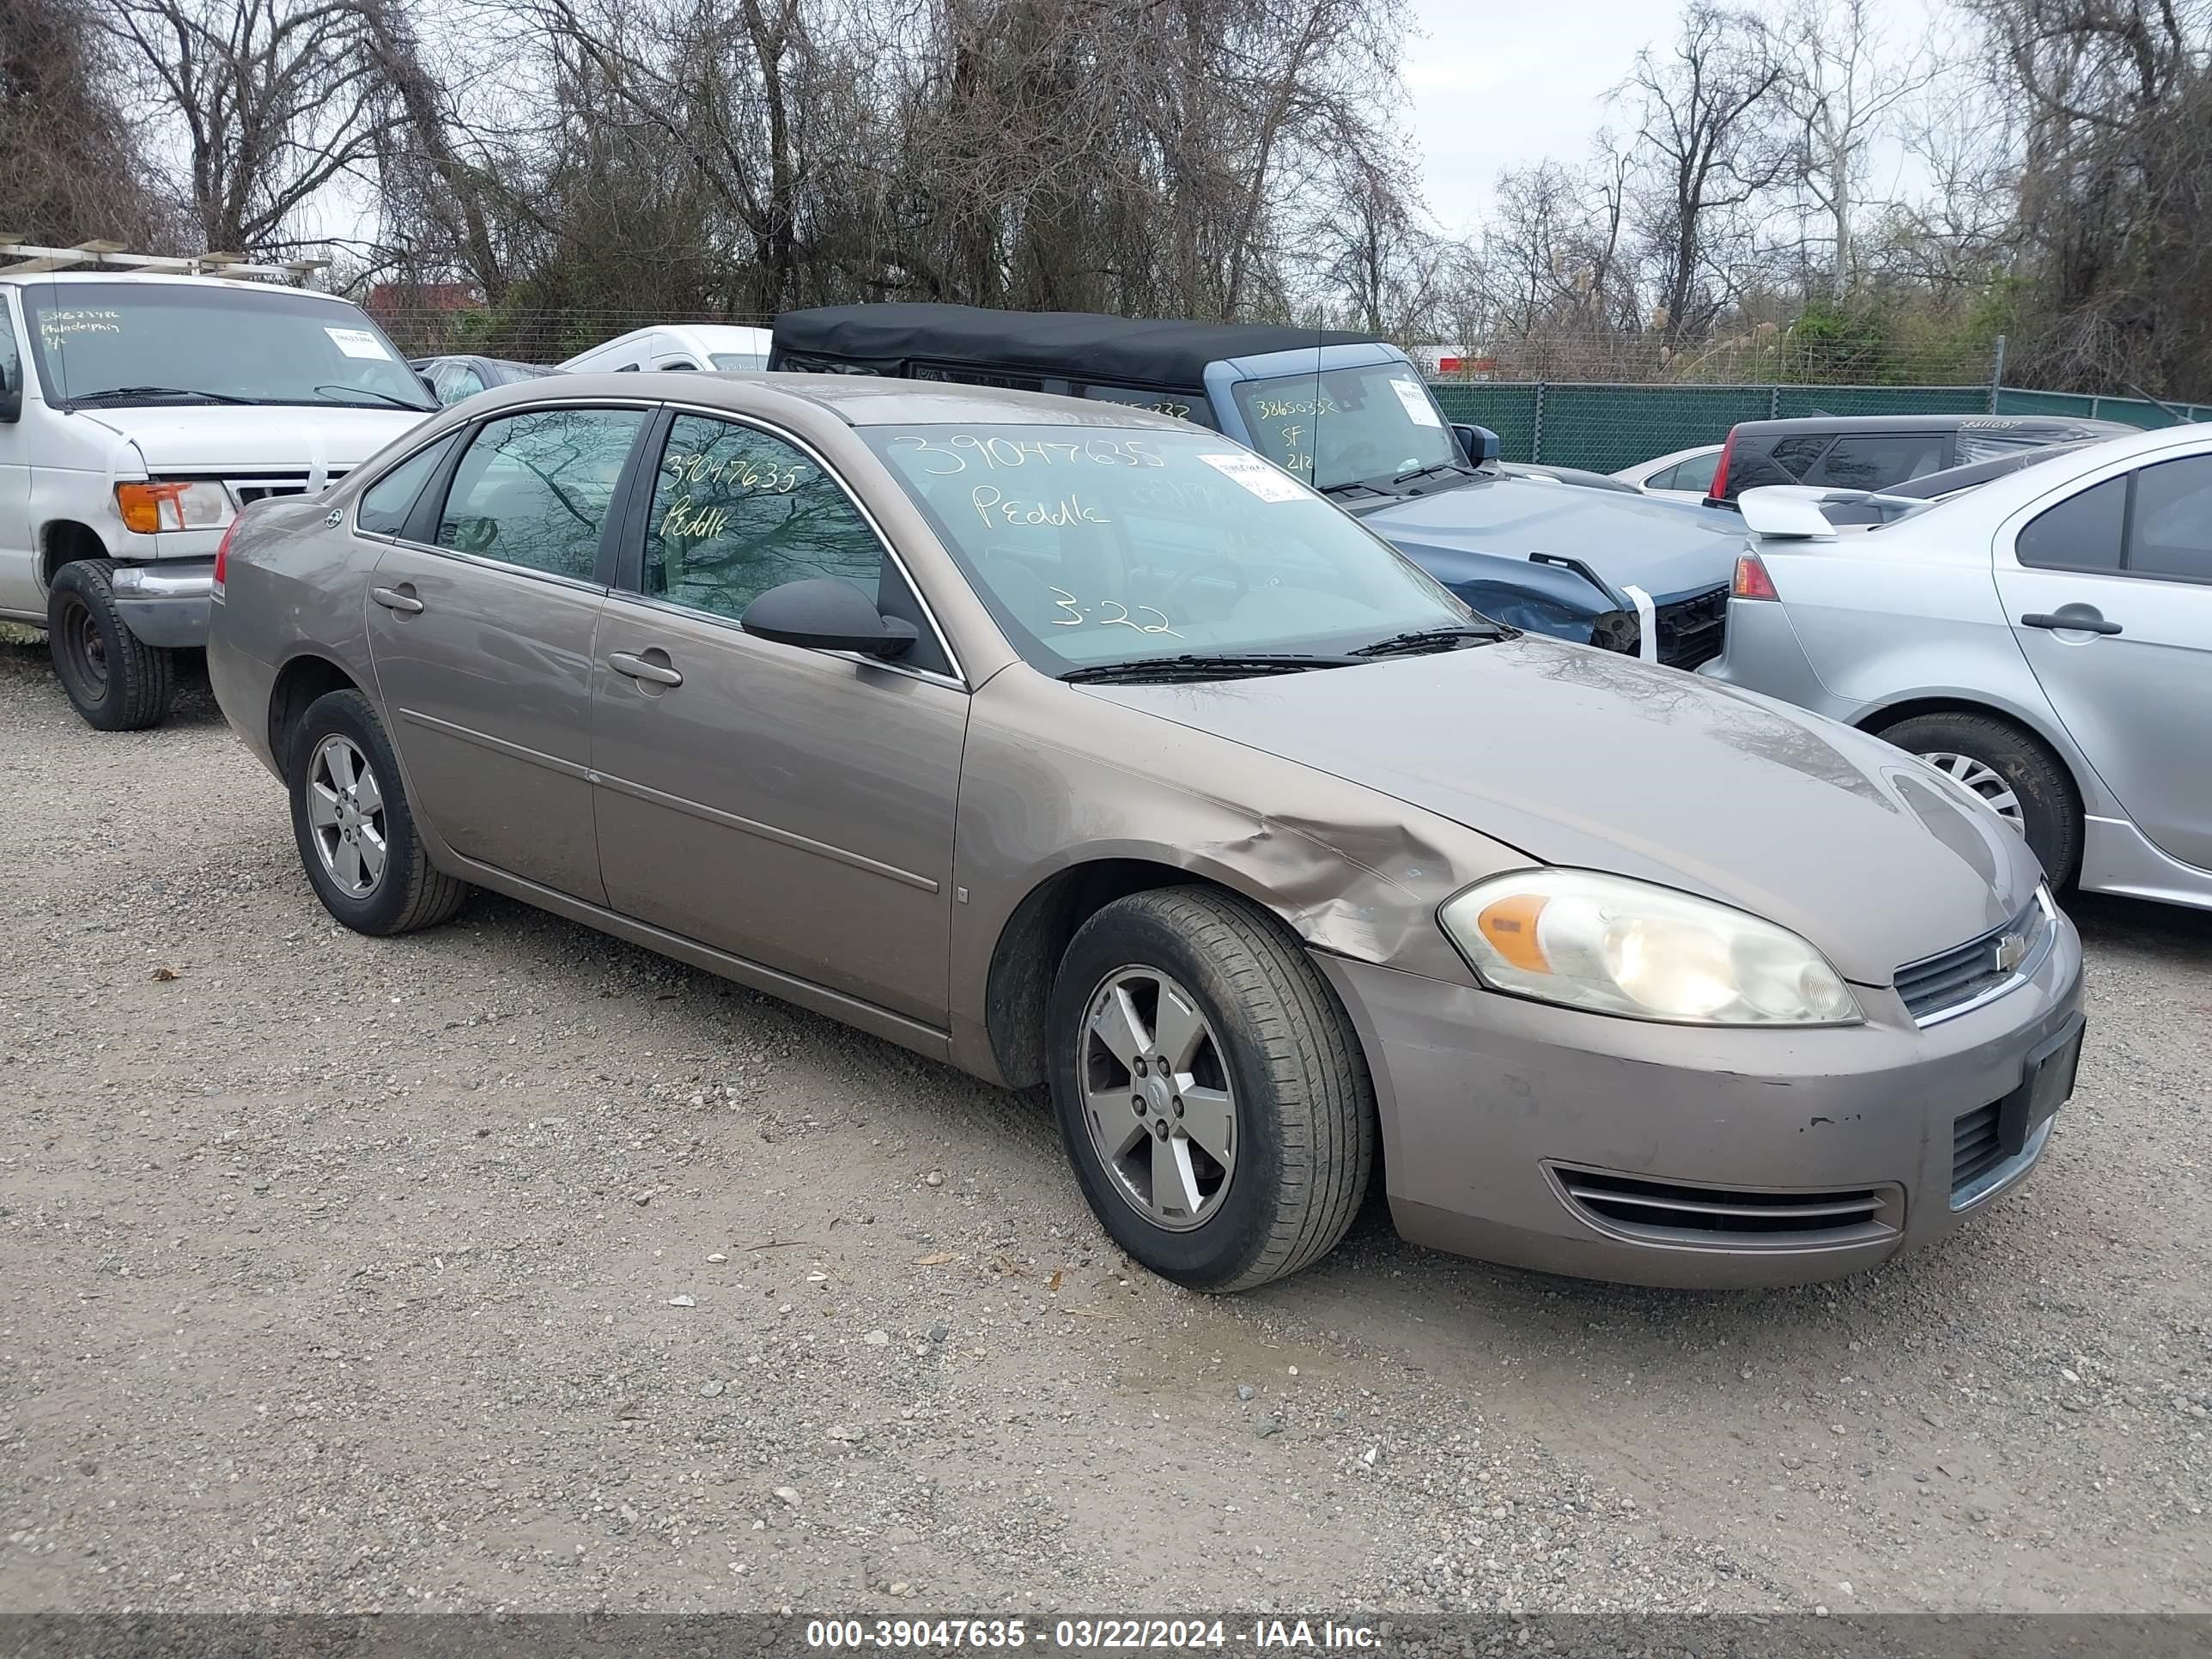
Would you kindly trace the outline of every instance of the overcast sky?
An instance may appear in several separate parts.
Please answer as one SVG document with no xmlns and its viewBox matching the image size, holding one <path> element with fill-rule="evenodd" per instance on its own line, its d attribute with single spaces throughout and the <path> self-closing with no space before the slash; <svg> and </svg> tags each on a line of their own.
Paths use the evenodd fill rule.
<svg viewBox="0 0 2212 1659">
<path fill-rule="evenodd" d="M 1472 228 L 1487 206 L 1499 167 L 1553 158 L 1576 162 L 1586 157 L 1591 136 L 1607 119 L 1606 96 L 1626 78 L 1638 48 L 1674 32 L 1680 7 L 1660 0 L 1412 0 L 1418 35 L 1406 42 L 1403 75 L 1413 100 L 1412 126 L 1422 154 L 1429 206 L 1445 228 L 1459 234 Z M 1922 34 L 1928 15 L 1924 0 L 1875 0 L 1885 33 L 1900 45 Z"/>
</svg>

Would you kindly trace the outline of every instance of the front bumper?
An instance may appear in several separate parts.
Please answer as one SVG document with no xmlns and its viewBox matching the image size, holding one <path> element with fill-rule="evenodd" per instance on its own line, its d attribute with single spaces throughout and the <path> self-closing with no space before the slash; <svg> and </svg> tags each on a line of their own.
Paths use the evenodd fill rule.
<svg viewBox="0 0 2212 1659">
<path fill-rule="evenodd" d="M 207 644 L 213 588 L 214 560 L 195 558 L 116 566 L 109 582 L 118 614 L 134 635 L 149 646 L 169 648 L 199 648 Z"/>
<path fill-rule="evenodd" d="M 2051 948 L 2032 975 L 1987 1005 L 1928 1028 L 1915 1027 L 1893 992 L 1859 989 L 1866 1024 L 1786 1031 L 1662 1025 L 1578 1012 L 1329 956 L 1316 956 L 1359 1030 L 1376 1087 L 1389 1202 L 1399 1231 L 1413 1243 L 1486 1260 L 1581 1277 L 1646 1285 L 1717 1287 L 1808 1283 L 1858 1271 L 1942 1236 L 2028 1173 L 2049 1140 L 2047 1121 L 2008 1159 L 1965 1163 L 1983 1115 L 2021 1085 L 2028 1052 L 2070 1024 L 2081 1001 L 2079 936 L 2062 915 Z M 1670 1206 L 1696 1228 L 1663 1224 Z M 1954 1183 L 1954 1159 L 1972 1175 Z"/>
</svg>

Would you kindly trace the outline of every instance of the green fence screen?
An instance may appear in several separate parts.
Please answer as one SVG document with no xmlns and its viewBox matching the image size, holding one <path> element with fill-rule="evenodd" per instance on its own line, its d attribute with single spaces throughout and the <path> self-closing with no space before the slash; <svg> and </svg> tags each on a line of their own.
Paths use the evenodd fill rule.
<svg viewBox="0 0 2212 1659">
<path fill-rule="evenodd" d="M 1499 434 L 1504 459 L 1613 471 L 1668 452 L 1721 441 L 1736 421 L 1834 415 L 1995 413 L 2003 415 L 2057 414 L 2118 421 L 2148 428 L 2176 423 L 2172 414 L 2145 400 L 2002 388 L 1994 393 L 1990 386 L 1719 386 L 1667 384 L 1505 383 L 1443 380 L 1431 383 L 1437 401 L 1452 421 L 1487 427 Z M 2212 421 L 2212 405 L 2172 405 L 2191 421 Z"/>
</svg>

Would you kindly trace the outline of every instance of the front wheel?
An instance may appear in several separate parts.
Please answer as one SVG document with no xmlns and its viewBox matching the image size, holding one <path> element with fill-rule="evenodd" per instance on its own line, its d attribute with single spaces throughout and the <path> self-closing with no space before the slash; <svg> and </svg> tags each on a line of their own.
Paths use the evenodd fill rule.
<svg viewBox="0 0 2212 1659">
<path fill-rule="evenodd" d="M 2079 863 L 2082 836 L 2081 807 L 2063 765 L 2039 740 L 2008 721 L 1988 715 L 1946 713 L 1914 716 L 1881 731 L 1880 737 L 1941 769 L 1988 804 L 2022 834 L 2054 888 L 2063 888 L 2074 879 Z"/>
<path fill-rule="evenodd" d="M 63 565 L 56 574 L 48 595 L 49 653 L 65 692 L 86 723 L 101 731 L 141 730 L 157 726 L 167 718 L 174 692 L 173 653 L 146 644 L 131 633 L 114 602 L 111 583 L 112 561 L 87 558 Z"/>
<path fill-rule="evenodd" d="M 1276 918 L 1238 897 L 1208 888 L 1184 887 L 1137 893 L 1104 906 L 1075 933 L 1058 970 L 1050 1007 L 1053 1096 L 1069 1154 L 1091 1206 L 1119 1245 L 1154 1273 L 1200 1291 L 1242 1291 L 1297 1271 L 1332 1250 L 1348 1228 L 1368 1186 L 1376 1133 L 1371 1083 L 1350 1024 L 1326 980 Z"/>
<path fill-rule="evenodd" d="M 468 892 L 465 884 L 432 866 L 417 834 L 393 750 L 374 708 L 358 690 L 329 692 L 312 703 L 289 743 L 293 821 L 301 862 L 319 900 L 336 919 L 361 933 L 387 936 L 432 926 L 449 919 Z"/>
</svg>

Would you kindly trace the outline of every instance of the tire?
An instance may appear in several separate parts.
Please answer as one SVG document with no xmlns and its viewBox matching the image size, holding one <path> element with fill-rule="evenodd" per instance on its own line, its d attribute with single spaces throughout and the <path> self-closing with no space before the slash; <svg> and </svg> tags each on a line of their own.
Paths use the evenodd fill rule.
<svg viewBox="0 0 2212 1659">
<path fill-rule="evenodd" d="M 2020 827 L 2054 888 L 2068 887 L 2077 874 L 2082 840 L 2082 812 L 2077 793 L 2064 767 L 2039 739 L 2008 720 L 1984 714 L 1942 713 L 1911 717 L 1880 731 L 1883 738 L 1923 758 L 1931 759 L 1996 805 L 2008 793 L 2013 803 L 1998 808 Z"/>
<path fill-rule="evenodd" d="M 286 746 L 295 837 L 304 869 L 319 900 L 334 918 L 360 933 L 392 936 L 436 925 L 452 918 L 469 890 L 465 884 L 437 870 L 430 864 L 416 830 L 392 747 L 371 703 L 356 690 L 328 692 L 309 706 Z"/>
<path fill-rule="evenodd" d="M 1103 906 L 1077 931 L 1058 969 L 1048 1014 L 1052 1091 L 1068 1153 L 1089 1204 L 1119 1246 L 1154 1273 L 1198 1291 L 1239 1291 L 1298 1271 L 1328 1253 L 1342 1238 L 1365 1194 L 1375 1154 L 1376 1118 L 1371 1082 L 1351 1024 L 1323 976 L 1277 919 L 1241 898 L 1207 887 L 1182 887 L 1135 893 Z M 1182 1046 L 1164 1073 L 1139 1049 L 1144 1077 L 1099 1033 L 1110 1028 L 1124 1050 L 1142 1036 L 1158 1049 Z M 1137 1024 L 1117 1024 L 1125 990 Z M 1222 1163 L 1207 1148 L 1225 1139 L 1231 1156 Z M 1184 1043 L 1194 1018 L 1205 1030 Z M 1175 1206 L 1176 1189 L 1198 1203 Z M 1168 1158 L 1167 1188 L 1157 1178 Z"/>
<path fill-rule="evenodd" d="M 58 569 L 48 595 L 48 646 L 58 679 L 79 714 L 94 729 L 114 732 L 146 729 L 160 725 L 168 714 L 174 690 L 173 653 L 146 644 L 130 631 L 115 604 L 111 585 L 113 562 L 104 558 L 72 561 Z"/>
</svg>

